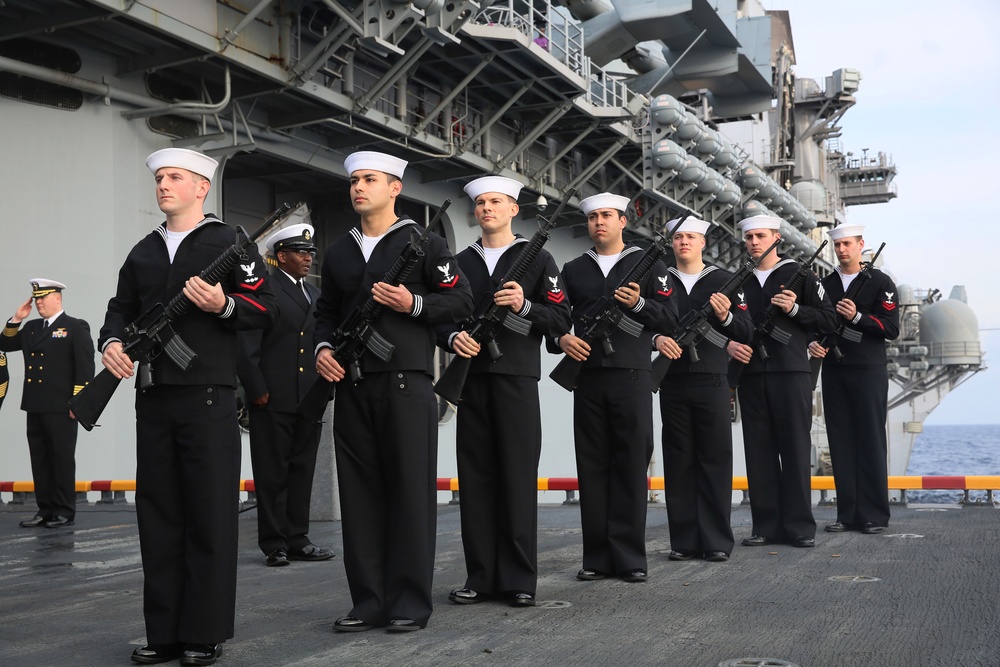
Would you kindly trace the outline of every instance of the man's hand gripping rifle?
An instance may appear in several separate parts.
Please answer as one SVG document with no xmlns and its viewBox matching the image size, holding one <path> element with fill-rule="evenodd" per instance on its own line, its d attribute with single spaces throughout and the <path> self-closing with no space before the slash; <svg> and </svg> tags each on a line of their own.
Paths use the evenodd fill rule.
<svg viewBox="0 0 1000 667">
<path fill-rule="evenodd" d="M 704 339 L 723 349 L 729 340 L 713 328 L 712 321 L 716 316 L 710 303 L 706 303 L 701 308 L 687 312 L 672 337 L 679 346 L 687 349 L 691 363 L 697 363 L 700 359 L 697 353 L 697 346 Z M 749 256 L 718 292 L 731 301 L 766 256 L 775 249 L 782 239 L 776 239 L 772 246 L 755 260 Z M 657 392 L 673 360 L 661 353 L 652 362 L 651 377 L 653 393 Z"/>
<path fill-rule="evenodd" d="M 146 376 L 149 363 L 163 353 L 182 370 L 187 370 L 198 356 L 174 330 L 173 323 L 185 315 L 192 303 L 180 292 L 165 305 L 158 303 L 125 328 L 126 340 L 122 351 L 132 360 L 141 362 L 139 382 Z M 254 233 L 249 236 L 242 227 L 237 227 L 237 241 L 198 275 L 209 285 L 215 285 L 225 278 L 239 262 L 247 259 L 246 250 L 295 208 L 286 203 L 265 219 Z M 104 369 L 69 401 L 69 407 L 81 425 L 88 431 L 93 429 L 121 381 L 109 369 Z"/>
<path fill-rule="evenodd" d="M 787 345 L 791 338 L 791 334 L 777 326 L 774 321 L 778 314 L 783 312 L 780 307 L 771 302 L 765 310 L 759 321 L 755 325 L 752 345 L 755 353 L 761 361 L 766 361 L 769 357 L 764 340 L 767 335 L 782 345 Z M 783 288 L 799 294 L 806 277 L 812 273 L 812 265 L 829 242 L 825 239 L 815 253 L 806 261 L 797 260 L 798 268 L 791 280 Z M 730 387 L 738 388 L 745 364 L 731 361 L 729 369 L 729 379 Z"/>
<path fill-rule="evenodd" d="M 493 292 L 489 292 L 481 298 L 473 314 L 462 325 L 463 330 L 480 345 L 485 345 L 492 361 L 498 361 L 502 356 L 502 352 L 496 342 L 503 326 L 518 335 L 525 336 L 530 332 L 531 322 L 512 312 L 509 307 L 497 305 Z M 542 225 L 521 252 L 513 265 L 498 283 L 500 288 L 510 281 L 519 282 L 524 276 L 550 236 L 549 231 L 555 226 L 565 207 L 577 190 L 573 189 L 564 195 L 559 207 L 548 220 L 539 215 L 538 220 Z M 472 359 L 455 355 L 434 387 L 434 392 L 454 404 L 459 403 Z"/>
<path fill-rule="evenodd" d="M 374 326 L 385 307 L 370 296 L 364 303 L 353 310 L 333 334 L 332 353 L 337 362 L 348 370 L 352 382 L 357 384 L 362 378 L 360 360 L 366 349 L 383 361 L 390 361 L 395 347 L 377 331 Z M 380 281 L 395 286 L 402 284 L 407 279 L 420 258 L 424 256 L 430 233 L 451 204 L 451 199 L 446 199 L 435 216 L 421 233 L 411 232 L 411 238 L 393 264 Z M 321 421 L 327 404 L 331 399 L 336 384 L 320 376 L 314 382 L 298 405 L 298 413 L 308 421 L 317 423 Z"/>
<path fill-rule="evenodd" d="M 610 337 L 617 328 L 634 337 L 640 336 L 644 326 L 630 318 L 622 311 L 614 297 L 605 295 L 580 319 L 581 338 L 590 345 L 600 339 L 605 355 L 610 355 L 615 352 Z M 653 242 L 618 285 L 615 290 L 634 282 L 640 283 L 656 263 L 665 253 L 675 232 L 690 215 L 689 211 L 665 235 L 658 233 L 654 236 Z M 573 359 L 567 355 L 563 357 L 550 374 L 551 378 L 558 384 L 569 391 L 574 390 L 584 362 Z"/>
<path fill-rule="evenodd" d="M 835 333 L 826 335 L 819 341 L 819 345 L 828 349 L 828 355 L 838 362 L 844 355 L 837 345 L 837 340 L 841 337 L 851 342 L 858 343 L 862 341 L 863 333 L 849 326 L 847 322 L 842 322 L 838 327 Z M 861 262 L 860 274 L 853 280 L 844 295 L 844 299 L 855 301 L 867 282 L 871 277 L 871 270 L 886 244 L 882 243 L 869 262 Z M 813 389 L 816 388 L 823 361 L 823 357 L 814 357 L 810 360 Z"/>
<path fill-rule="evenodd" d="M 755 352 L 762 361 L 766 361 L 769 357 L 764 341 L 766 335 L 783 345 L 787 345 L 791 338 L 791 334 L 777 326 L 774 321 L 778 314 L 783 312 L 779 306 L 770 302 L 763 315 L 755 327 Z M 812 273 L 812 266 L 828 243 L 825 239 L 813 255 L 805 262 L 798 261 L 798 269 L 788 284 L 783 287 L 798 295 L 807 276 Z"/>
</svg>

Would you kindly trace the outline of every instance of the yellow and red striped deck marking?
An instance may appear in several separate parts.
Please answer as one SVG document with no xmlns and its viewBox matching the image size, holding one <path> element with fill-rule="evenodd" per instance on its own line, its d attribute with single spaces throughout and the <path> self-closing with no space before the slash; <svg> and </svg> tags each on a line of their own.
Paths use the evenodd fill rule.
<svg viewBox="0 0 1000 667">
<path fill-rule="evenodd" d="M 888 476 L 888 488 L 895 490 L 1000 490 L 1000 475 L 968 475 L 964 476 Z M 78 480 L 75 487 L 77 492 L 102 491 L 136 491 L 136 480 L 100 480 L 86 481 Z M 579 491 L 578 479 L 570 477 L 539 477 L 537 487 L 539 491 Z M 0 481 L 0 492 L 34 492 L 33 480 L 23 481 Z M 835 490 L 835 481 L 833 476 L 812 476 L 810 487 L 814 490 Z M 459 491 L 459 478 L 436 478 L 437 491 Z M 744 476 L 734 476 L 732 488 L 737 491 L 749 490 L 748 478 Z M 664 477 L 649 477 L 646 487 L 650 490 L 664 490 Z M 255 492 L 254 479 L 240 480 L 239 491 Z"/>
</svg>

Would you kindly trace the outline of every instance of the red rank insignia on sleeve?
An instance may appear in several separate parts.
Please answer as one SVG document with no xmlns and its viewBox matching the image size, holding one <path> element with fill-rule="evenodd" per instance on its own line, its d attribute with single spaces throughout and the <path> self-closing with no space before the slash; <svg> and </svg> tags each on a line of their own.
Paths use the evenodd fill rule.
<svg viewBox="0 0 1000 667">
<path fill-rule="evenodd" d="M 661 286 L 657 289 L 657 293 L 665 297 L 669 297 L 672 295 L 673 289 L 668 283 L 669 279 L 667 275 L 662 276 L 658 276 L 657 278 Z"/>
<path fill-rule="evenodd" d="M 551 282 L 552 286 L 546 293 L 546 297 L 549 302 L 556 304 L 558 304 L 564 301 L 566 294 L 558 285 L 558 276 L 547 276 L 547 279 Z"/>
<path fill-rule="evenodd" d="M 438 283 L 438 287 L 445 288 L 453 288 L 457 283 L 459 279 L 459 276 L 457 272 L 451 274 L 450 267 L 450 262 L 443 265 L 438 265 L 437 269 L 441 272 L 442 276 Z"/>
<path fill-rule="evenodd" d="M 894 292 L 885 292 L 886 299 L 882 301 L 882 306 L 884 310 L 888 311 L 892 311 L 896 309 L 897 304 L 894 300 Z"/>
</svg>

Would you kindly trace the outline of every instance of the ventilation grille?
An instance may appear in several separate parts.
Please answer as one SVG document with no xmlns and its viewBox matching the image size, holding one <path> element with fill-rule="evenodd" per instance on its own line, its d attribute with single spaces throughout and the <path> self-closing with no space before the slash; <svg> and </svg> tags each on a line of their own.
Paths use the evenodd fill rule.
<svg viewBox="0 0 1000 667">
<path fill-rule="evenodd" d="M 11 72 L 0 72 L 0 96 L 25 102 L 65 110 L 75 110 L 81 108 L 83 101 L 83 93 L 75 89 Z M 28 39 L 14 39 L 0 43 L 0 56 L 62 72 L 74 74 L 81 69 L 81 61 L 79 55 L 71 49 Z"/>
</svg>

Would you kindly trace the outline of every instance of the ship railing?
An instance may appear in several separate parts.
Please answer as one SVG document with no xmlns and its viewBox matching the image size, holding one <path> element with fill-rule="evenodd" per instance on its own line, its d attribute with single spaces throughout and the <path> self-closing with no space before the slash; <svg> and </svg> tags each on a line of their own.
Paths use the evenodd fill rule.
<svg viewBox="0 0 1000 667">
<path fill-rule="evenodd" d="M 628 108 L 630 101 L 635 95 L 621 78 L 611 75 L 592 63 L 585 55 L 584 36 L 581 26 L 561 7 L 554 7 L 547 1 L 533 4 L 523 14 L 519 9 L 525 6 L 519 2 L 516 10 L 514 0 L 506 0 L 492 5 L 478 14 L 474 21 L 480 25 L 494 25 L 513 28 L 530 39 L 573 72 L 589 82 L 585 98 L 588 103 L 599 108 Z"/>
<path fill-rule="evenodd" d="M 900 491 L 899 503 L 906 504 L 906 491 L 917 490 L 956 490 L 965 492 L 961 504 L 965 506 L 994 506 L 1000 489 L 1000 475 L 931 476 L 891 476 L 887 477 L 889 490 Z M 88 503 L 88 493 L 97 491 L 101 494 L 97 504 L 114 504 L 128 502 L 124 493 L 136 491 L 136 480 L 106 480 L 78 481 L 76 483 L 77 503 Z M 538 477 L 537 488 L 539 492 L 556 491 L 566 493 L 565 505 L 577 502 L 576 494 L 579 490 L 579 480 L 573 477 Z M 0 481 L 0 493 L 12 493 L 10 504 L 23 504 L 31 500 L 34 489 L 33 481 Z M 836 490 L 834 476 L 811 476 L 811 490 L 820 492 L 820 505 L 833 504 L 829 493 Z M 436 489 L 440 492 L 452 492 L 451 504 L 459 504 L 459 478 L 436 478 Z M 256 506 L 255 484 L 253 479 L 240 480 L 239 491 L 248 494 L 240 503 L 243 510 Z M 743 504 L 748 503 L 750 490 L 748 478 L 744 476 L 733 476 L 732 490 L 743 492 Z M 665 491 L 664 477 L 647 477 L 647 491 Z M 986 491 L 986 502 L 975 501 L 969 494 L 974 491 Z"/>
<path fill-rule="evenodd" d="M 553 7 L 548 0 L 534 3 L 527 8 L 527 14 L 515 9 L 515 0 L 506 0 L 506 2 L 497 2 L 479 13 L 474 20 L 479 25 L 497 25 L 513 28 L 530 39 L 537 45 L 578 75 L 585 76 L 584 67 L 590 61 L 585 57 L 583 31 L 561 8 Z M 518 2 L 518 8 L 525 4 Z"/>
<path fill-rule="evenodd" d="M 594 65 L 588 59 L 586 63 L 586 72 L 585 77 L 591 82 L 586 98 L 589 103 L 597 107 L 627 108 L 629 101 L 635 94 L 626 85 L 624 81 Z"/>
</svg>

